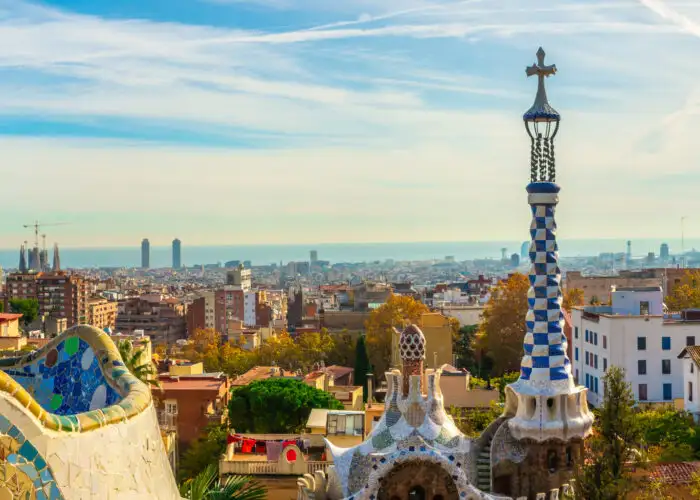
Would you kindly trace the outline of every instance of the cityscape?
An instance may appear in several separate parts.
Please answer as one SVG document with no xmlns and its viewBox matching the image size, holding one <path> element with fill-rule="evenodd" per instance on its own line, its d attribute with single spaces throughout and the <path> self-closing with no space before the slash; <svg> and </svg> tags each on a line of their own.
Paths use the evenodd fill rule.
<svg viewBox="0 0 700 500">
<path fill-rule="evenodd" d="M 593 1 L 413 0 L 334 2 L 263 0 L 124 1 L 18 0 L 1 5 L 0 34 L 6 37 L 0 142 L 6 155 L 0 254 L 0 500 L 699 500 L 700 488 L 700 244 L 694 222 L 698 123 L 697 63 L 700 6 L 677 0 Z"/>
</svg>

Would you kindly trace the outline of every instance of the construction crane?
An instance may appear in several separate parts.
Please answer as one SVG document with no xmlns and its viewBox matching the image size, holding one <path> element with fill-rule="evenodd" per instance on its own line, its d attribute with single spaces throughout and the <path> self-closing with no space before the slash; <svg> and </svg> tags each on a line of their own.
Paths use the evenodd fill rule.
<svg viewBox="0 0 700 500">
<path fill-rule="evenodd" d="M 52 226 L 65 225 L 70 224 L 65 222 L 51 223 L 41 223 L 35 220 L 33 224 L 26 224 L 22 226 L 25 228 L 33 228 L 35 236 L 34 244 L 34 248 L 39 248 L 39 231 L 40 227 Z"/>
</svg>

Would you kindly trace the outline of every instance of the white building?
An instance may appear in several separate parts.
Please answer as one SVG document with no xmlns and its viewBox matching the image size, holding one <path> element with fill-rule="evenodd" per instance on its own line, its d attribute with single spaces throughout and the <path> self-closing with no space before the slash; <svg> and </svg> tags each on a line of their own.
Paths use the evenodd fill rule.
<svg viewBox="0 0 700 500">
<path fill-rule="evenodd" d="M 257 293 L 256 291 L 248 291 L 244 293 L 244 315 L 243 322 L 245 326 L 256 326 L 256 315 Z"/>
<path fill-rule="evenodd" d="M 684 409 L 692 414 L 696 421 L 700 421 L 700 346 L 689 346 L 684 348 L 679 357 L 682 363 L 684 395 Z"/>
<path fill-rule="evenodd" d="M 683 362 L 677 356 L 685 346 L 700 342 L 700 321 L 685 321 L 679 317 L 664 315 L 663 294 L 660 286 L 637 288 L 618 288 L 612 291 L 612 306 L 579 307 L 572 309 L 572 366 L 578 382 L 589 388 L 588 400 L 591 405 L 599 406 L 604 395 L 603 378 L 608 366 L 618 366 L 625 369 L 627 381 L 631 384 L 635 398 L 641 402 L 671 402 L 684 396 Z"/>
</svg>

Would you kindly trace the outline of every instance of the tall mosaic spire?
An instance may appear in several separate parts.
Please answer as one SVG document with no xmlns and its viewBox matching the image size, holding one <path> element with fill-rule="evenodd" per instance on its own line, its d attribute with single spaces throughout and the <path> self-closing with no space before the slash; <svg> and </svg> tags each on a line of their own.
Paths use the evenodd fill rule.
<svg viewBox="0 0 700 500">
<path fill-rule="evenodd" d="M 557 73 L 556 65 L 545 65 L 545 52 L 541 47 L 537 52 L 537 63 L 525 69 L 527 76 L 537 76 L 538 87 L 534 105 L 522 116 L 531 142 L 530 162 L 531 166 L 530 182 L 526 188 L 532 215 L 530 230 L 531 239 L 529 250 L 531 265 L 529 274 L 528 307 L 523 355 L 519 380 L 508 387 L 506 411 L 516 415 L 509 423 L 516 438 L 528 438 L 540 441 L 554 438 L 565 440 L 574 437 L 583 437 L 589 432 L 593 417 L 586 405 L 586 388 L 575 385 L 568 356 L 562 309 L 563 298 L 556 237 L 555 209 L 559 200 L 558 195 L 560 188 L 555 182 L 556 174 L 554 139 L 558 131 L 561 118 L 559 114 L 548 102 L 544 79 Z"/>
</svg>

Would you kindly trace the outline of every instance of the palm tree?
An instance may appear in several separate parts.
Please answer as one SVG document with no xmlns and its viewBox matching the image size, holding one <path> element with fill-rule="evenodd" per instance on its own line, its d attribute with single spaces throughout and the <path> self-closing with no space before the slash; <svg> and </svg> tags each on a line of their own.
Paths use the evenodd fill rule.
<svg viewBox="0 0 700 500">
<path fill-rule="evenodd" d="M 247 476 L 230 476 L 222 481 L 218 476 L 217 464 L 211 464 L 195 477 L 187 480 L 180 487 L 180 493 L 185 499 L 192 500 L 264 500 L 268 494 L 265 486 Z"/>
<path fill-rule="evenodd" d="M 149 385 L 156 387 L 160 387 L 160 383 L 155 377 L 156 371 L 150 360 L 142 364 L 142 359 L 145 349 L 134 349 L 131 340 L 121 340 L 118 344 L 118 348 L 123 361 L 126 367 L 136 378 Z"/>
</svg>

